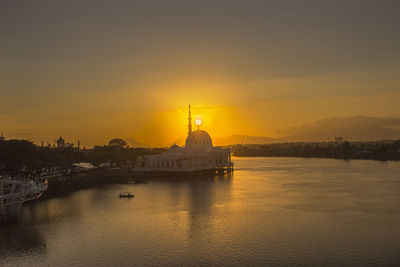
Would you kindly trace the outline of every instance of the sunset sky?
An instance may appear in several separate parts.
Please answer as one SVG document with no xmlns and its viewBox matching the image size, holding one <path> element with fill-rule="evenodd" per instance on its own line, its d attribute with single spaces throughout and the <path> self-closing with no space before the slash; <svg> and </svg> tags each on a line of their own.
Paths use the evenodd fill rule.
<svg viewBox="0 0 400 267">
<path fill-rule="evenodd" d="M 400 117 L 400 1 L 339 1 L 266 1 L 105 1 L 101 0 L 51 1 L 6 1 L 0 1 L 0 129 L 7 138 L 25 138 L 37 142 L 46 141 L 53 142 L 60 135 L 72 143 L 79 139 L 87 146 L 105 143 L 113 137 L 134 138 L 143 143 L 154 145 L 167 145 L 187 133 L 187 104 L 193 104 L 193 117 L 201 116 L 204 121 L 203 129 L 218 137 L 236 134 L 279 136 L 279 130 L 324 118 L 353 116 Z"/>
</svg>

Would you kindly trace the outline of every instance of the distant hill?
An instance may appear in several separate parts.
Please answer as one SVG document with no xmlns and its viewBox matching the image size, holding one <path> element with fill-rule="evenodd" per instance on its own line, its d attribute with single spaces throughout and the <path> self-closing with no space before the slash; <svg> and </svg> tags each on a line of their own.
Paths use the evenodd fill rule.
<svg viewBox="0 0 400 267">
<path fill-rule="evenodd" d="M 372 141 L 388 139 L 400 139 L 400 118 L 383 118 L 375 117 L 356 116 L 352 117 L 334 117 L 315 121 L 315 122 L 303 124 L 297 127 L 284 129 L 280 131 L 282 137 L 276 138 L 264 136 L 238 135 L 234 135 L 223 137 L 213 137 L 213 144 L 217 146 L 222 146 L 236 144 L 266 144 L 286 142 L 307 141 L 307 142 L 320 141 L 333 141 L 335 137 L 340 136 L 344 137 L 344 140 L 353 141 Z M 132 138 L 127 138 L 126 140 L 130 147 L 148 147 L 147 145 Z M 186 137 L 181 136 L 173 142 L 166 145 L 168 147 L 174 144 L 184 146 Z"/>
<path fill-rule="evenodd" d="M 353 117 L 345 117 L 339 118 L 337 117 L 320 120 L 313 123 L 304 124 L 298 127 L 287 129 L 284 132 L 286 136 L 281 140 L 296 141 L 325 141 L 329 139 L 331 140 L 336 136 L 343 136 L 345 140 L 354 141 L 358 140 L 363 141 L 390 139 L 400 139 L 400 127 L 400 118 L 382 118 L 372 117 L 357 116 Z"/>
<path fill-rule="evenodd" d="M 213 138 L 213 143 L 216 145 L 221 146 L 233 144 L 267 144 L 277 142 L 278 139 L 269 137 L 260 136 L 240 135 L 231 135 L 233 136 L 223 137 L 219 137 Z"/>
<path fill-rule="evenodd" d="M 226 137 L 214 138 L 213 140 L 215 145 L 244 144 L 266 144 L 283 142 L 304 141 L 324 141 L 333 140 L 337 136 L 342 136 L 345 140 L 354 141 L 368 141 L 388 139 L 400 139 L 400 118 L 385 118 L 358 116 L 352 117 L 335 117 L 316 121 L 312 123 L 307 123 L 300 126 L 281 130 L 282 136 L 283 137 L 275 138 L 260 136 L 238 135 L 234 135 Z"/>
<path fill-rule="evenodd" d="M 168 143 L 167 146 L 168 147 L 169 147 L 175 144 L 179 146 L 184 146 L 185 144 L 186 137 L 180 136 L 182 137 L 180 137 L 173 142 L 172 143 Z"/>
<path fill-rule="evenodd" d="M 130 147 L 149 147 L 145 144 L 140 142 L 133 138 L 127 138 L 125 139 L 124 139 Z"/>
</svg>

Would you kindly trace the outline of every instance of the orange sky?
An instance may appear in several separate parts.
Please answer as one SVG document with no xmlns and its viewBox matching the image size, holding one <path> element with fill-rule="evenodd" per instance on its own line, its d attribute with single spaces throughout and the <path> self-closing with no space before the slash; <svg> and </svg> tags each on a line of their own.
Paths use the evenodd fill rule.
<svg viewBox="0 0 400 267">
<path fill-rule="evenodd" d="M 39 143 L 43 140 L 53 142 L 60 134 L 72 143 L 79 139 L 87 146 L 103 144 L 113 137 L 134 138 L 143 143 L 154 145 L 166 145 L 187 134 L 187 104 L 193 104 L 193 117 L 202 116 L 204 120 L 202 127 L 215 137 L 239 134 L 279 136 L 281 129 L 332 116 L 352 116 L 356 115 L 400 117 L 400 49 L 398 1 L 278 1 L 256 1 L 249 3 L 238 1 L 202 1 L 197 3 L 184 1 L 112 2 L 100 1 L 50 1 L 4 2 L 0 3 L 0 120 L 0 130 L 9 138 L 26 138 Z"/>
</svg>

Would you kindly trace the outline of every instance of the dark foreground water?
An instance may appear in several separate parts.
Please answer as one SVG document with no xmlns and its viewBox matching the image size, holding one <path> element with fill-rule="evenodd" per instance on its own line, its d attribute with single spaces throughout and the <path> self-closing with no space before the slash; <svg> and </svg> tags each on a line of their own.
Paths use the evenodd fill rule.
<svg viewBox="0 0 400 267">
<path fill-rule="evenodd" d="M 272 158 L 235 158 L 236 171 L 232 177 L 170 180 L 152 180 L 149 184 L 132 185 L 116 185 L 80 191 L 66 197 L 31 202 L 23 207 L 20 221 L 17 225 L 0 226 L 0 265 L 88 266 L 167 265 L 340 265 L 400 265 L 400 162 L 348 161 L 324 159 Z M 136 197 L 130 200 L 115 198 L 122 191 L 131 191 Z"/>
</svg>

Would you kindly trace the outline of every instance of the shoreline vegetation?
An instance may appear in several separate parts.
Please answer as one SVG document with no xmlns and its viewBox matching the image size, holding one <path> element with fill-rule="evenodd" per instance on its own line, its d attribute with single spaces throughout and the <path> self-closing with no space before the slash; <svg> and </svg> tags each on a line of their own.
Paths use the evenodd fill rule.
<svg viewBox="0 0 400 267">
<path fill-rule="evenodd" d="M 138 156 L 163 153 L 167 148 L 130 148 L 123 144 L 99 146 L 89 149 L 80 149 L 72 147 L 65 147 L 61 148 L 37 146 L 28 140 L 5 140 L 0 142 L 0 177 L 25 178 L 63 176 L 96 173 L 97 177 L 112 173 L 127 173 L 134 168 Z M 244 144 L 227 146 L 232 152 L 235 157 L 290 157 L 346 159 L 362 159 L 386 161 L 391 160 L 400 160 L 400 140 L 387 140 L 383 141 L 359 142 L 296 142 L 265 144 Z"/>
<path fill-rule="evenodd" d="M 313 158 L 320 158 L 343 159 L 345 160 L 356 159 L 387 161 L 389 160 L 394 161 L 400 160 L 400 140 L 383 140 L 385 141 L 353 142 L 346 141 L 342 142 L 294 142 L 265 144 L 245 144 L 229 146 L 234 156 L 239 157 L 290 157 Z"/>
</svg>

